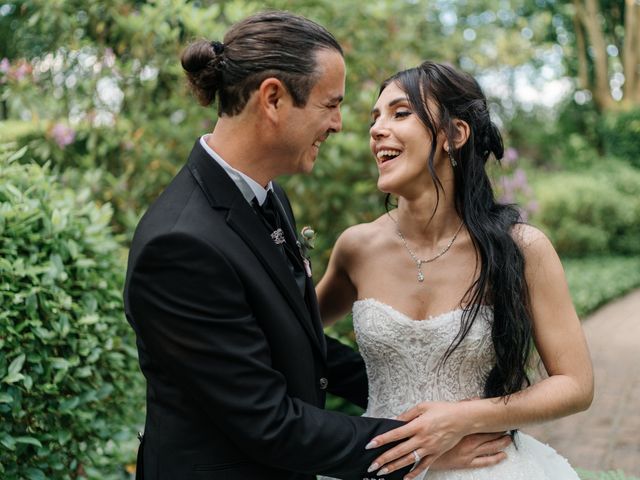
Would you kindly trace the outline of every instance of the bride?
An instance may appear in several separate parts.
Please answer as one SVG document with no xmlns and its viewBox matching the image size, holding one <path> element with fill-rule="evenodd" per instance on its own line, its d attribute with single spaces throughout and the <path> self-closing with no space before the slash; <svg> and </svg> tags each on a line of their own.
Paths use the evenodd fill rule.
<svg viewBox="0 0 640 480">
<path fill-rule="evenodd" d="M 367 416 L 397 417 L 408 424 L 371 440 L 368 449 L 402 439 L 401 443 L 376 459 L 369 471 L 379 475 L 415 464 L 407 479 L 422 478 L 432 464 L 428 479 L 492 480 L 499 479 L 567 480 L 579 478 L 566 460 L 549 447 L 516 430 L 530 424 L 569 415 L 588 408 L 593 397 L 593 376 L 587 345 L 571 300 L 559 257 L 544 233 L 522 222 L 514 206 L 497 203 L 484 167 L 491 153 L 499 160 L 503 152 L 502 137 L 490 118 L 485 97 L 474 78 L 441 64 L 426 62 L 418 67 L 400 72 L 383 83 L 371 116 L 370 145 L 379 170 L 378 189 L 396 197 L 398 206 L 371 223 L 350 227 L 338 239 L 325 275 L 317 287 L 321 313 L 326 326 L 344 316 L 352 307 L 355 335 L 366 363 L 370 386 Z M 493 466 L 466 470 L 442 470 L 437 459 L 471 433 L 513 431 L 513 443 L 505 450 L 507 459 Z M 528 367 L 533 341 L 550 377 L 531 385 Z"/>
</svg>

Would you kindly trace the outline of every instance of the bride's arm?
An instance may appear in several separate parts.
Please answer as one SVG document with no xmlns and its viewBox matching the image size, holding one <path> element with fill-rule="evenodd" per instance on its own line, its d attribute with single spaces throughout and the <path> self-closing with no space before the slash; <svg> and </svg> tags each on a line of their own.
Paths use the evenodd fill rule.
<svg viewBox="0 0 640 480">
<path fill-rule="evenodd" d="M 375 463 L 391 471 L 413 462 L 415 449 L 422 458 L 421 466 L 405 478 L 412 478 L 459 441 L 462 437 L 471 433 L 505 431 L 579 412 L 589 407 L 593 397 L 593 375 L 591 361 L 581 325 L 572 303 L 561 263 L 550 241 L 538 229 L 523 225 L 513 230 L 525 258 L 525 273 L 531 301 L 534 340 L 549 377 L 509 397 L 507 402 L 504 398 L 483 399 L 454 403 L 426 402 L 403 414 L 400 419 L 411 422 L 404 426 L 373 439 L 371 446 L 379 446 L 400 439 L 407 440 L 378 458 Z"/>
<path fill-rule="evenodd" d="M 353 258 L 356 251 L 358 231 L 356 226 L 345 230 L 337 240 L 330 257 L 326 272 L 316 287 L 320 313 L 324 326 L 329 326 L 344 317 L 350 310 L 357 297 L 357 291 L 348 273 L 353 262 Z"/>
</svg>

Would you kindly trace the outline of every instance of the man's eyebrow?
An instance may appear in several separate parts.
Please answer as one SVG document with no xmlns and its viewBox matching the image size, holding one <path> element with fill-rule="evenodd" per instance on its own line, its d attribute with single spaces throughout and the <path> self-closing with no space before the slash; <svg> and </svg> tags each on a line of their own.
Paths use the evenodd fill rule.
<svg viewBox="0 0 640 480">
<path fill-rule="evenodd" d="M 344 96 L 342 95 L 337 95 L 329 100 L 329 103 L 333 104 L 334 103 L 342 103 Z"/>
<path fill-rule="evenodd" d="M 387 106 L 392 107 L 399 103 L 404 102 L 408 102 L 408 101 L 407 97 L 397 97 L 389 102 Z M 379 109 L 374 107 L 371 111 L 371 115 L 379 113 Z"/>
</svg>

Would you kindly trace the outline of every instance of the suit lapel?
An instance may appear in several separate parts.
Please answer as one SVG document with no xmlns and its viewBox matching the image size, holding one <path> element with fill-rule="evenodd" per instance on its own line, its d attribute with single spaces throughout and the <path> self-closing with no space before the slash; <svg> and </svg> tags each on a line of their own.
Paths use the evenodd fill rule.
<svg viewBox="0 0 640 480">
<path fill-rule="evenodd" d="M 326 351 L 326 345 L 323 328 L 319 312 L 315 290 L 315 286 L 311 277 L 305 275 L 305 300 L 307 303 L 307 309 L 310 314 L 312 323 L 316 334 L 323 350 Z M 294 254 L 301 268 L 306 272 L 306 268 L 303 264 L 307 259 L 303 259 L 303 253 L 296 237 L 295 229 L 292 224 L 293 220 L 289 218 L 289 213 L 285 208 L 278 194 L 274 195 L 276 206 L 279 210 L 284 222 L 283 226 L 287 233 L 289 239 L 290 247 L 294 252 Z M 279 185 L 276 191 L 280 190 L 282 195 L 283 193 Z"/>
<path fill-rule="evenodd" d="M 228 224 L 244 241 L 254 253 L 294 311 L 298 319 L 316 347 L 324 357 L 324 349 L 314 329 L 311 316 L 286 263 L 251 207 L 233 182 L 219 165 L 207 153 L 197 141 L 190 156 L 188 166 L 194 178 L 200 186 L 209 202 L 214 209 L 224 208 L 228 210 L 226 220 Z"/>
<path fill-rule="evenodd" d="M 227 218 L 228 223 L 253 251 L 256 256 L 265 267 L 274 281 L 295 311 L 303 326 L 318 348 L 318 340 L 311 323 L 311 319 L 303 298 L 300 294 L 298 287 L 284 259 L 275 246 L 273 242 L 262 226 L 249 206 L 243 198 L 242 200 L 247 208 L 230 209 Z M 248 210 L 248 214 L 243 210 Z"/>
</svg>

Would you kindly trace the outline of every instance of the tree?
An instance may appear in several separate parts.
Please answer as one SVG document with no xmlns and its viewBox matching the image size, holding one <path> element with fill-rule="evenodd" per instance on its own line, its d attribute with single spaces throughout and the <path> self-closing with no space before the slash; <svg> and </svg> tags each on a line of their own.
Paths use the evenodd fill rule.
<svg viewBox="0 0 640 480">
<path fill-rule="evenodd" d="M 597 108 L 602 112 L 623 107 L 640 106 L 640 77 L 639 72 L 640 50 L 640 2 L 636 0 L 573 0 L 571 14 L 576 43 L 575 48 L 578 59 L 578 84 L 580 88 L 591 91 Z M 619 88 L 622 81 L 617 77 L 611 78 L 616 70 L 621 70 L 623 77 L 623 89 Z M 623 60 L 617 60 L 620 52 Z"/>
</svg>

